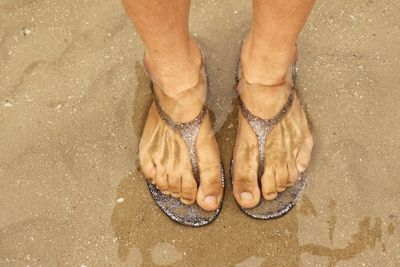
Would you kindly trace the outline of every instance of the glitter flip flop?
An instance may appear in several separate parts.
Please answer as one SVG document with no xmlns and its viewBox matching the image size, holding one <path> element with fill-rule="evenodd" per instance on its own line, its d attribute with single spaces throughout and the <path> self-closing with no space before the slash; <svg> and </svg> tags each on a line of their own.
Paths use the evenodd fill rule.
<svg viewBox="0 0 400 267">
<path fill-rule="evenodd" d="M 217 218 L 222 208 L 222 200 L 220 207 L 216 210 L 211 212 L 203 210 L 197 203 L 189 205 L 182 204 L 180 200 L 169 195 L 164 194 L 153 184 L 146 179 L 149 190 L 158 207 L 170 218 L 174 221 L 184 225 L 196 227 L 207 225 Z M 200 183 L 200 176 L 196 150 L 196 142 L 201 125 L 208 111 L 208 109 L 205 104 L 199 114 L 190 122 L 182 123 L 174 122 L 163 110 L 151 85 L 153 96 L 153 101 L 159 115 L 165 124 L 176 132 L 180 136 L 187 146 L 192 169 L 198 187 Z M 223 166 L 221 162 L 221 181 L 224 189 L 225 187 L 225 182 Z M 204 76 L 208 84 L 207 74 L 204 66 L 203 70 Z M 205 61 L 203 55 L 203 67 Z"/>
<path fill-rule="evenodd" d="M 286 116 L 290 109 L 296 93 L 295 91 L 296 83 L 296 65 L 294 64 L 292 68 L 292 81 L 293 85 L 287 100 L 283 107 L 275 116 L 270 119 L 263 119 L 251 113 L 242 100 L 239 94 L 239 105 L 242 113 L 257 137 L 258 149 L 258 178 L 259 184 L 264 171 L 265 151 L 265 146 L 269 134 L 276 125 Z M 241 211 L 252 218 L 266 220 L 281 217 L 294 207 L 300 194 L 307 185 L 307 182 L 303 174 L 301 175 L 299 180 L 292 186 L 287 188 L 284 192 L 279 192 L 276 198 L 272 200 L 266 200 L 261 197 L 260 202 L 253 208 L 244 208 L 239 205 Z M 232 158 L 231 165 L 231 182 L 233 187 L 234 178 L 233 169 L 234 162 Z"/>
</svg>

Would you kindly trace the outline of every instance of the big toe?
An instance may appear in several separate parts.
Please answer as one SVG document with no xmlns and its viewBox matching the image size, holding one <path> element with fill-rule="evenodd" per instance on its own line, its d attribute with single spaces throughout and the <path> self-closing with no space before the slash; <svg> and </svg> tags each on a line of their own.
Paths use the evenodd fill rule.
<svg viewBox="0 0 400 267">
<path fill-rule="evenodd" d="M 239 205 L 244 208 L 253 208 L 259 203 L 260 199 L 260 192 L 259 187 L 257 182 L 257 178 L 256 174 L 251 175 L 248 173 L 246 174 L 242 173 L 238 173 L 237 177 L 235 177 L 233 186 L 234 190 L 234 196 Z"/>
<path fill-rule="evenodd" d="M 221 177 L 221 170 L 218 166 L 203 172 L 200 176 L 200 184 L 197 195 L 196 199 L 199 206 L 203 209 L 207 211 L 214 211 L 220 207 L 223 195 L 223 187 Z"/>
</svg>

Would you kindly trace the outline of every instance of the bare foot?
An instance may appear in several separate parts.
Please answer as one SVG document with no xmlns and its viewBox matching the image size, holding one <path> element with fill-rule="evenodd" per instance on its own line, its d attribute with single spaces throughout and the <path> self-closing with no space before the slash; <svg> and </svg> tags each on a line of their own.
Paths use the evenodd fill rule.
<svg viewBox="0 0 400 267">
<path fill-rule="evenodd" d="M 220 155 L 208 113 L 200 128 L 196 144 L 200 178 L 200 185 L 197 184 L 194 178 L 189 158 L 187 146 L 178 134 L 164 123 L 153 104 L 150 108 L 140 144 L 139 153 L 143 174 L 165 194 L 178 198 L 185 204 L 192 204 L 196 201 L 201 208 L 207 211 L 213 211 L 220 207 L 223 191 L 221 180 Z M 198 70 L 196 85 L 191 88 L 174 93 L 171 89 L 174 81 L 169 75 L 169 90 L 164 90 L 155 84 L 155 92 L 164 111 L 176 122 L 188 122 L 197 116 L 201 110 L 205 100 L 207 85 L 205 79 L 204 70 Z M 189 81 L 194 79 L 190 77 L 177 77 L 176 82 L 184 80 Z M 145 62 L 146 69 L 152 69 L 150 62 Z M 150 71 L 154 76 L 155 71 Z"/>
<path fill-rule="evenodd" d="M 297 96 L 295 96 L 291 107 L 285 118 L 278 123 L 269 134 L 266 145 L 265 152 L 264 173 L 259 184 L 257 175 L 258 165 L 258 157 L 257 140 L 255 134 L 240 111 L 239 114 L 239 122 L 234 155 L 234 181 L 233 190 L 235 198 L 240 205 L 245 208 L 255 207 L 259 202 L 261 197 L 267 200 L 272 200 L 281 192 L 295 183 L 300 175 L 307 167 L 310 160 L 313 145 L 313 141 L 304 112 Z M 237 88 L 242 100 L 253 114 L 264 119 L 270 119 L 279 112 L 286 102 L 292 86 L 290 66 L 286 66 L 286 71 L 282 72 L 282 67 L 276 74 L 272 73 L 266 81 L 261 81 L 264 85 L 259 83 L 248 83 L 246 75 L 246 64 L 242 70 L 242 75 Z M 242 47 L 242 60 L 245 53 Z M 251 78 L 257 80 L 257 74 Z M 265 85 L 274 80 L 273 84 Z M 280 64 L 271 64 L 277 66 Z M 284 76 L 280 77 L 283 72 Z"/>
</svg>

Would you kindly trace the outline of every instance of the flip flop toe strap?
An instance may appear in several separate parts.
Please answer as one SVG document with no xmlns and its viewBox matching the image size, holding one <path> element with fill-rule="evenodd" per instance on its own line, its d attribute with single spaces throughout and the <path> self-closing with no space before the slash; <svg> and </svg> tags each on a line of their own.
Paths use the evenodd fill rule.
<svg viewBox="0 0 400 267">
<path fill-rule="evenodd" d="M 194 119 L 190 121 L 185 123 L 181 123 L 173 121 L 164 111 L 161 106 L 154 92 L 153 93 L 153 99 L 157 111 L 164 123 L 174 130 L 177 134 L 178 133 L 185 143 L 188 149 L 190 162 L 191 164 L 194 177 L 198 185 L 200 181 L 199 166 L 198 168 L 197 154 L 196 143 L 200 128 L 203 121 L 207 112 L 207 107 L 204 105 L 202 109 L 198 115 Z"/>
<path fill-rule="evenodd" d="M 258 177 L 260 180 L 264 172 L 265 154 L 265 147 L 267 140 L 268 136 L 271 131 L 286 115 L 288 113 L 293 102 L 295 92 L 294 85 L 291 90 L 287 100 L 285 104 L 282 108 L 273 118 L 266 120 L 259 117 L 250 112 L 242 100 L 239 95 L 239 103 L 243 115 L 255 133 L 257 138 L 258 148 Z"/>
</svg>

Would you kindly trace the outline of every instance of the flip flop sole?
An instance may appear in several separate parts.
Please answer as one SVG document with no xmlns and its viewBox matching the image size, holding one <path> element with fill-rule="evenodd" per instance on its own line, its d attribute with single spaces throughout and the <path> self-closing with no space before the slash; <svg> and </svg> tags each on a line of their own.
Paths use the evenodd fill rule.
<svg viewBox="0 0 400 267">
<path fill-rule="evenodd" d="M 223 201 L 221 202 L 221 206 L 216 210 L 212 212 L 205 211 L 196 203 L 190 205 L 186 205 L 181 202 L 178 198 L 175 198 L 170 195 L 166 195 L 161 192 L 155 185 L 146 180 L 150 192 L 154 200 L 160 209 L 170 218 L 174 221 L 180 224 L 188 226 L 197 227 L 204 226 L 209 224 L 215 220 L 219 215 L 222 209 Z M 225 188 L 225 180 L 224 169 L 221 163 L 221 179 L 224 190 Z"/>
<path fill-rule="evenodd" d="M 293 186 L 289 187 L 283 192 L 279 192 L 276 198 L 272 200 L 265 200 L 262 196 L 259 203 L 253 208 L 243 208 L 237 203 L 242 212 L 247 215 L 253 218 L 263 220 L 267 220 L 281 217 L 290 211 L 295 205 L 302 192 L 308 184 L 304 174 L 302 174 L 301 177 Z M 234 181 L 233 170 L 234 163 L 232 159 L 231 164 L 231 168 L 230 170 L 232 189 Z"/>
</svg>

